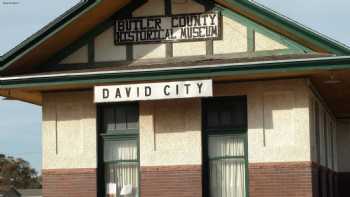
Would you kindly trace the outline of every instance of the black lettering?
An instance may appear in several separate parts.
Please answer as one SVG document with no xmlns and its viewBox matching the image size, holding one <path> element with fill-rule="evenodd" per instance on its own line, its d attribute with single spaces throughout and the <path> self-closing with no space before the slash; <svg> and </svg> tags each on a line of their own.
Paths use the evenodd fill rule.
<svg viewBox="0 0 350 197">
<path fill-rule="evenodd" d="M 186 28 L 181 28 L 181 32 L 180 36 L 181 34 L 181 39 L 186 39 L 187 37 L 187 33 Z"/>
<path fill-rule="evenodd" d="M 151 18 L 147 18 L 147 28 L 149 29 L 153 29 L 153 26 L 151 26 L 151 21 L 153 21 L 153 19 Z"/>
<path fill-rule="evenodd" d="M 103 99 L 105 99 L 109 98 L 109 90 L 107 89 L 103 89 L 102 93 L 103 91 Z"/>
<path fill-rule="evenodd" d="M 118 89 L 117 87 L 116 92 L 115 98 L 121 98 L 121 95 L 119 87 Z"/>
<path fill-rule="evenodd" d="M 169 40 L 171 36 L 171 32 L 169 31 L 172 29 L 167 29 L 165 33 L 165 39 L 168 40 Z"/>
<path fill-rule="evenodd" d="M 185 27 L 186 25 L 186 19 L 183 15 L 181 18 L 180 16 L 179 23 L 180 28 L 181 27 Z"/>
<path fill-rule="evenodd" d="M 186 94 L 189 94 L 189 86 L 190 88 L 191 84 L 184 84 L 184 85 L 186 88 Z"/>
<path fill-rule="evenodd" d="M 187 26 L 193 26 L 193 19 L 195 16 L 190 17 L 189 15 L 187 18 L 186 16 L 187 22 Z"/>
<path fill-rule="evenodd" d="M 216 14 L 211 14 L 213 15 L 209 15 L 209 16 L 211 20 L 211 25 L 213 25 L 214 27 L 215 23 Z"/>
<path fill-rule="evenodd" d="M 203 25 L 206 26 L 207 24 L 207 19 L 208 15 L 203 15 L 203 20 L 204 18 Z"/>
<path fill-rule="evenodd" d="M 127 20 L 125 21 L 126 23 L 126 31 L 131 31 L 132 29 L 132 25 L 131 21 Z"/>
<path fill-rule="evenodd" d="M 176 85 L 176 95 L 179 95 L 179 85 Z"/>
<path fill-rule="evenodd" d="M 174 36 L 174 32 L 172 28 L 171 30 L 171 38 L 172 40 L 176 40 L 176 37 Z"/>
<path fill-rule="evenodd" d="M 118 31 L 125 31 L 125 22 L 122 20 L 118 20 L 117 25 L 118 23 L 118 29 L 117 27 Z"/>
<path fill-rule="evenodd" d="M 147 97 L 151 96 L 151 87 L 149 86 L 145 86 L 145 96 Z"/>
<path fill-rule="evenodd" d="M 144 23 L 143 19 L 141 19 L 140 22 L 140 29 L 143 30 L 147 30 L 148 26 L 147 27 L 147 23 Z"/>
<path fill-rule="evenodd" d="M 217 37 L 219 33 L 218 32 L 218 28 L 216 26 L 212 26 L 214 27 L 211 27 L 211 33 L 212 37 Z"/>
<path fill-rule="evenodd" d="M 204 38 L 206 37 L 205 33 L 206 27 L 199 27 L 199 37 Z"/>
<path fill-rule="evenodd" d="M 194 26 L 201 26 L 200 17 L 201 16 L 196 16 L 198 17 L 194 17 Z"/>
<path fill-rule="evenodd" d="M 164 95 L 169 96 L 170 94 L 171 93 L 167 90 L 171 87 L 169 85 L 165 85 L 164 88 Z"/>
<path fill-rule="evenodd" d="M 131 89 L 130 87 L 126 88 L 125 87 L 126 94 L 128 98 L 130 97 Z"/>
<path fill-rule="evenodd" d="M 199 93 L 200 95 L 202 93 L 203 83 L 197 83 L 197 85 Z"/>
<path fill-rule="evenodd" d="M 173 28 L 178 27 L 179 27 L 178 22 L 178 18 L 179 17 L 176 16 L 172 17 L 171 22 L 171 24 Z M 175 22 L 175 21 L 177 21 L 176 25 Z"/>
<path fill-rule="evenodd" d="M 155 21 L 155 28 L 160 30 L 161 28 L 161 18 L 156 18 Z"/>
<path fill-rule="evenodd" d="M 140 91 L 138 86 L 137 88 L 137 97 L 141 96 L 140 95 Z"/>
</svg>

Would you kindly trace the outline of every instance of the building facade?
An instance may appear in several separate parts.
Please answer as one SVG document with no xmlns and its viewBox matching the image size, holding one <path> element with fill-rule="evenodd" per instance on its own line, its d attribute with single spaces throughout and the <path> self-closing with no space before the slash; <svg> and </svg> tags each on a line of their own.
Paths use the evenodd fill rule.
<svg viewBox="0 0 350 197">
<path fill-rule="evenodd" d="M 337 197 L 348 196 L 350 161 L 348 156 L 350 137 L 350 94 L 347 90 L 350 84 L 350 49 L 339 43 L 300 25 L 254 2 L 243 0 L 177 0 L 109 1 L 83 1 L 41 31 L 0 59 L 0 95 L 43 106 L 43 197 L 82 196 L 202 197 L 262 197 L 266 196 Z"/>
</svg>

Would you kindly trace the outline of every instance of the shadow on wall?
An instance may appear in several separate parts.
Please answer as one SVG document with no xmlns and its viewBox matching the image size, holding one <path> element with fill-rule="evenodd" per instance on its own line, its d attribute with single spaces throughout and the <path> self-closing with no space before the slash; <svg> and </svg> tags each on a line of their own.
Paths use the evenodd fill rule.
<svg viewBox="0 0 350 197">
<path fill-rule="evenodd" d="M 293 151 L 293 147 L 303 148 L 305 143 L 310 140 L 306 138 L 309 121 L 309 112 L 308 108 L 309 96 L 308 90 L 304 79 L 295 79 L 291 80 L 279 80 L 265 81 L 243 82 L 234 83 L 229 82 L 219 83 L 215 84 L 214 95 L 219 96 L 238 96 L 247 95 L 248 121 L 249 143 L 252 144 L 253 151 L 255 147 L 268 148 L 290 147 L 290 151 Z M 279 151 L 275 157 L 284 157 L 282 154 L 283 151 Z"/>
</svg>

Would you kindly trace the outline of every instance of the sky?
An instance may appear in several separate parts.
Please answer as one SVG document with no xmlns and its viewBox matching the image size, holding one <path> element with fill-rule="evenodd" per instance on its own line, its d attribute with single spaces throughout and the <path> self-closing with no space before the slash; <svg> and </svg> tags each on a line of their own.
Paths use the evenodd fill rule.
<svg viewBox="0 0 350 197">
<path fill-rule="evenodd" d="M 40 172 L 41 168 L 41 109 L 40 107 L 18 101 L 4 100 L 0 97 L 0 153 L 4 153 L 16 157 L 20 157 L 28 161 Z M 0 0 L 0 54 L 4 54 L 68 9 L 80 0 Z M 258 2 L 283 14 L 294 20 L 345 44 L 350 45 L 350 27 L 349 22 L 350 14 L 349 10 L 350 4 L 350 0 L 291 0 L 287 1 L 275 0 L 258 0 Z"/>
</svg>

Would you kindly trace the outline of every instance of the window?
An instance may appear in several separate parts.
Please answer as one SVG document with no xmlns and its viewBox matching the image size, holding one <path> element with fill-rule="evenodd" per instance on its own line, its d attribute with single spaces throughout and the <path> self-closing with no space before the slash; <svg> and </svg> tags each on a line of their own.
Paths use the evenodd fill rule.
<svg viewBox="0 0 350 197">
<path fill-rule="evenodd" d="M 101 189 L 105 196 L 112 197 L 126 196 L 131 197 L 139 197 L 139 150 L 138 143 L 139 145 L 138 118 L 139 116 L 137 104 L 117 104 L 115 105 L 106 105 L 100 107 L 101 120 L 102 124 L 100 127 L 102 131 L 100 133 L 102 141 L 100 156 L 102 161 L 100 163 L 102 170 L 99 172 L 104 175 L 102 183 Z"/>
<path fill-rule="evenodd" d="M 244 197 L 248 196 L 247 181 L 248 181 L 247 168 L 248 161 L 247 152 L 247 129 L 246 106 L 246 97 L 221 97 L 223 98 L 208 99 L 203 102 L 203 125 L 204 133 L 203 137 L 204 145 L 203 149 L 204 167 L 204 179 L 203 183 L 204 195 L 212 197 Z"/>
</svg>

